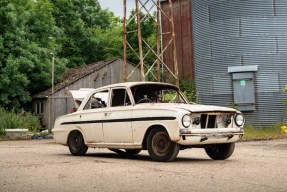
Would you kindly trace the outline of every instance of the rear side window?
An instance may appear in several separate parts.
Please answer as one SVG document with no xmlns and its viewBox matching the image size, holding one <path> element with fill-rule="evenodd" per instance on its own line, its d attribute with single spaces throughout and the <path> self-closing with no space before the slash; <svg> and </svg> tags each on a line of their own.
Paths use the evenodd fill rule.
<svg viewBox="0 0 287 192">
<path fill-rule="evenodd" d="M 131 105 L 131 102 L 128 94 L 126 90 L 127 89 L 113 89 L 112 92 L 112 99 L 111 106 L 113 107 L 122 106 L 126 106 Z"/>
<path fill-rule="evenodd" d="M 85 107 L 84 110 L 90 109 L 103 108 L 107 107 L 108 99 L 108 90 L 104 90 L 106 91 L 102 91 L 94 93 L 90 98 Z"/>
</svg>

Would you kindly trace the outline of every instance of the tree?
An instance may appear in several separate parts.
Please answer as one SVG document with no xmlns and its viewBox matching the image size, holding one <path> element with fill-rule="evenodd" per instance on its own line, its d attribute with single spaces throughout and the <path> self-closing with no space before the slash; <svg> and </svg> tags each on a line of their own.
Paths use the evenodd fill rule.
<svg viewBox="0 0 287 192">
<path fill-rule="evenodd" d="M 106 55 L 109 55 L 109 53 L 103 53 L 103 45 L 101 40 L 106 36 L 107 32 L 114 31 L 114 27 L 118 28 L 117 27 L 119 23 L 119 19 L 115 17 L 112 13 L 106 10 L 102 10 L 98 1 L 96 0 L 77 0 L 73 1 L 67 0 L 51 0 L 55 8 L 53 14 L 57 24 L 62 30 L 64 32 L 57 38 L 63 47 L 59 54 L 61 57 L 65 57 L 69 60 L 67 65 L 69 68 L 78 66 L 83 64 L 87 64 L 106 59 Z M 117 48 L 119 42 L 117 38 L 112 38 L 108 44 L 114 44 Z M 117 52 L 114 56 L 120 56 Z M 115 54 L 113 50 L 111 54 Z M 111 41 L 115 39 L 115 42 Z M 110 51 L 106 49 L 105 51 Z M 114 34 L 117 36 L 118 34 Z"/>
<path fill-rule="evenodd" d="M 1 78 L 0 85 L 0 107 L 18 110 L 28 104 L 31 100 L 31 95 L 46 89 L 51 86 L 51 52 L 56 56 L 55 71 L 55 83 L 59 80 L 66 67 L 75 67 L 84 64 L 93 63 L 108 58 L 122 55 L 122 32 L 120 20 L 107 10 L 102 10 L 97 0 L 11 0 L 0 0 L 0 74 Z"/>
<path fill-rule="evenodd" d="M 156 42 L 157 30 L 157 26 L 155 21 L 153 17 L 147 13 L 145 14 L 141 12 L 140 11 L 141 23 L 141 31 L 142 37 L 149 45 L 151 48 Z M 144 60 L 146 65 L 150 67 L 157 58 L 156 57 L 153 53 L 149 51 L 149 47 L 143 42 L 142 41 L 143 52 L 143 56 L 147 55 L 146 56 Z M 127 36 L 127 40 L 136 53 L 139 53 L 138 32 L 133 32 L 135 33 L 129 33 Z M 137 31 L 137 22 L 136 17 L 132 16 L 135 15 L 135 10 L 132 10 L 129 18 L 130 22 L 127 26 L 127 31 Z M 137 64 L 139 63 L 139 59 L 130 48 L 127 51 L 127 60 Z M 156 47 L 155 45 L 152 50 L 156 53 L 157 52 Z M 150 80 L 154 80 L 153 76 L 150 75 L 149 78 Z M 154 11 L 154 17 L 156 13 Z M 155 70 L 153 74 L 156 74 Z"/>
<path fill-rule="evenodd" d="M 57 28 L 55 25 L 51 14 L 44 14 L 43 10 L 51 10 L 49 2 L 45 0 L 31 1 L 33 0 L 5 0 L 0 2 L 0 18 L 1 22 L 0 41 L 1 64 L 0 73 L 1 77 L 0 86 L 0 105 L 11 109 L 13 108 L 18 109 L 31 100 L 31 95 L 37 91 L 42 90 L 48 86 L 50 77 L 51 62 L 49 53 L 52 51 L 52 47 L 55 43 L 50 41 L 45 34 L 45 30 L 49 29 L 49 33 L 56 33 Z M 65 60 L 62 60 L 60 68 L 64 69 Z"/>
</svg>

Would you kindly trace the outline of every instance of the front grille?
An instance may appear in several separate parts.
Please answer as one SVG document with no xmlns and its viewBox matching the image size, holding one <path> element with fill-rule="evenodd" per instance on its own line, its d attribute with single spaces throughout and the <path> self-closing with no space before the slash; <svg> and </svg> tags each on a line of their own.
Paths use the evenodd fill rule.
<svg viewBox="0 0 287 192">
<path fill-rule="evenodd" d="M 216 122 L 216 115 L 212 115 L 202 114 L 201 117 L 201 127 L 202 129 L 209 128 L 215 128 L 217 127 Z"/>
</svg>

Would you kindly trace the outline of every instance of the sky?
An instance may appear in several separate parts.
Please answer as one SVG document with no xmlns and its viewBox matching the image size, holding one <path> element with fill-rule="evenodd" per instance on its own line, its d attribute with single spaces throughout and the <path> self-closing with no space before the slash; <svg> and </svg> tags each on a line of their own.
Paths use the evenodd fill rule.
<svg viewBox="0 0 287 192">
<path fill-rule="evenodd" d="M 102 8 L 104 9 L 108 8 L 110 11 L 114 12 L 115 16 L 123 17 L 124 13 L 123 6 L 123 0 L 98 0 L 101 5 Z M 127 15 L 129 15 L 129 14 L 132 9 L 135 9 L 135 0 L 127 0 Z M 152 4 L 152 2 L 150 1 L 147 6 L 147 8 L 150 8 Z M 144 3 L 148 0 L 143 0 L 140 2 Z M 142 9 L 143 13 L 144 12 L 143 10 L 145 9 Z"/>
<path fill-rule="evenodd" d="M 104 9 L 108 8 L 111 11 L 117 16 L 123 17 L 124 13 L 123 6 L 123 0 L 98 0 L 100 3 L 102 8 Z M 133 0 L 127 0 L 127 13 L 130 13 L 131 10 L 135 8 L 135 1 Z"/>
</svg>

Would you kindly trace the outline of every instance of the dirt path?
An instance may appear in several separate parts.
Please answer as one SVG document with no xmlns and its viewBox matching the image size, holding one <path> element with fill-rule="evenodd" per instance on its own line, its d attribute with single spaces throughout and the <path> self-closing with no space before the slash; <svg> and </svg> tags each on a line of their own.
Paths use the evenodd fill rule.
<svg viewBox="0 0 287 192">
<path fill-rule="evenodd" d="M 166 163 L 152 162 L 145 150 L 133 158 L 120 156 L 106 149 L 89 149 L 87 156 L 81 157 L 71 156 L 67 147 L 54 144 L 52 140 L 8 141 L 4 141 L 0 142 L 0 191 L 95 191 L 210 191 L 287 191 L 287 139 L 280 140 L 237 143 L 235 152 L 229 160 L 223 161 L 214 161 L 209 158 L 202 149 L 191 149 L 180 151 L 178 158 L 174 162 Z"/>
</svg>

